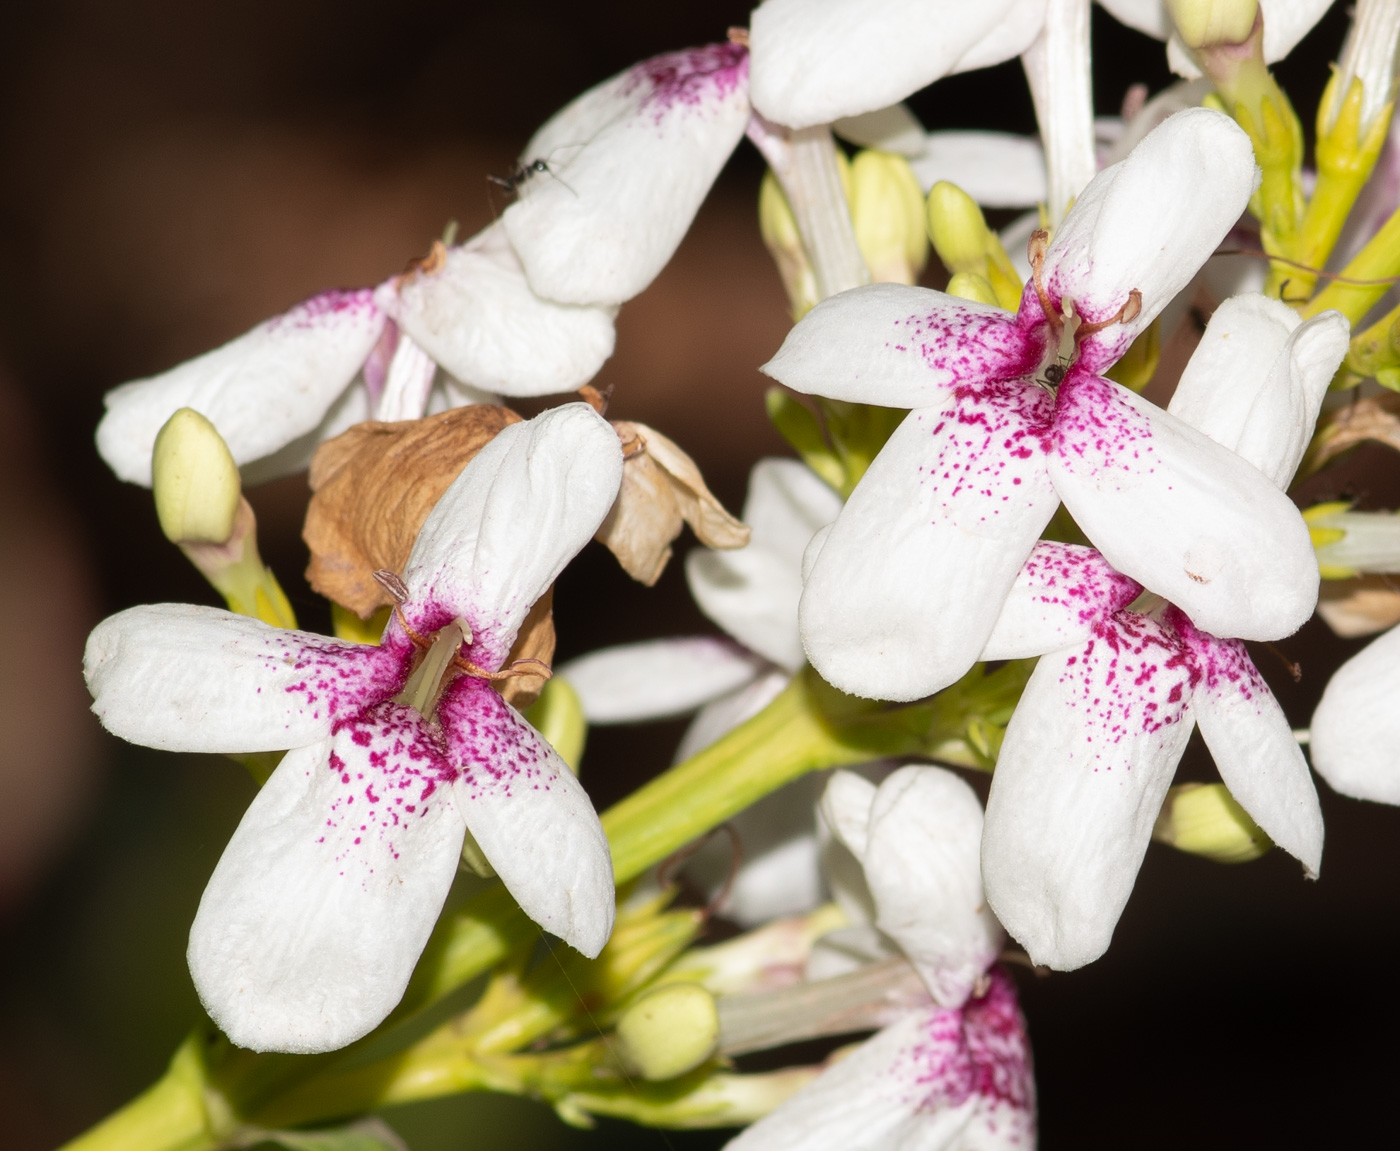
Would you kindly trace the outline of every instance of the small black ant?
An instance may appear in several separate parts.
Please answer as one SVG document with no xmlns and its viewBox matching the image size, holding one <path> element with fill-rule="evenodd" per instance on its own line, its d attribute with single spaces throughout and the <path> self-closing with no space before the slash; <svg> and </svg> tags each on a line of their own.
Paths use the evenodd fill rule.
<svg viewBox="0 0 1400 1151">
<path fill-rule="evenodd" d="M 1057 363 L 1048 366 L 1045 370 L 1044 375 L 1045 382 L 1053 387 L 1057 387 L 1064 379 L 1067 373 L 1067 368 L 1061 364 Z"/>
<path fill-rule="evenodd" d="M 527 163 L 517 163 L 514 169 L 509 176 L 503 177 L 488 175 L 487 180 L 503 188 L 509 193 L 516 193 L 533 175 L 550 173 L 551 169 L 547 161 L 543 159 L 536 159 Z"/>
</svg>

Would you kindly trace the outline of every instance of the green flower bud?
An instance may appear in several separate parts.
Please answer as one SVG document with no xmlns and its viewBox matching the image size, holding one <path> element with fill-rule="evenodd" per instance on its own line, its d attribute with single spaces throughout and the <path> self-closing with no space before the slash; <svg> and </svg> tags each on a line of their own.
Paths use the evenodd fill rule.
<svg viewBox="0 0 1400 1151">
<path fill-rule="evenodd" d="M 952 276 L 945 290 L 947 294 L 985 304 L 996 306 L 999 302 L 991 285 L 984 276 L 976 273 L 959 272 Z"/>
<path fill-rule="evenodd" d="M 940 260 L 952 275 L 965 274 L 978 276 L 987 282 L 996 297 L 991 302 L 1012 311 L 1018 308 L 1023 286 L 998 237 L 986 224 L 979 206 L 966 192 L 949 182 L 939 181 L 930 192 L 926 204 L 928 233 Z M 980 296 L 964 295 L 971 300 Z"/>
<path fill-rule="evenodd" d="M 626 1062 L 647 1080 L 672 1079 L 693 1069 L 709 1058 L 715 1049 L 719 1030 L 719 1017 L 713 995 L 697 983 L 676 983 L 657 988 L 641 998 L 624 1013 L 617 1025 L 616 1032 L 620 1052 Z"/>
<path fill-rule="evenodd" d="M 229 449 L 211 422 L 198 412 L 186 406 L 170 417 L 156 437 L 152 461 L 153 490 L 159 522 L 166 537 L 176 544 L 224 544 L 233 533 L 242 489 L 238 470 Z"/>
<path fill-rule="evenodd" d="M 848 201 L 859 248 L 875 282 L 914 284 L 927 261 L 928 245 L 924 222 L 924 200 L 921 187 L 907 160 L 900 156 L 874 150 L 866 150 L 857 154 L 850 168 Z"/>
<path fill-rule="evenodd" d="M 588 727 L 579 696 L 571 684 L 564 678 L 556 676 L 546 682 L 537 700 L 524 711 L 525 717 L 556 750 L 568 766 L 577 774 L 587 737 Z"/>
<path fill-rule="evenodd" d="M 1203 784 L 1189 783 L 1171 787 L 1154 829 L 1153 838 L 1185 852 L 1203 856 L 1222 863 L 1238 863 L 1260 858 L 1273 844 L 1231 795 L 1223 783 Z"/>
<path fill-rule="evenodd" d="M 759 219 L 761 236 L 777 267 L 788 297 L 794 320 L 799 319 L 820 300 L 814 272 L 802 242 L 793 212 L 775 176 L 769 169 L 762 180 L 759 197 Z"/>
<path fill-rule="evenodd" d="M 1166 0 L 1166 4 L 1178 32 L 1186 46 L 1193 48 L 1225 44 L 1239 44 L 1248 39 L 1254 25 L 1258 9 L 1258 0 Z"/>
</svg>

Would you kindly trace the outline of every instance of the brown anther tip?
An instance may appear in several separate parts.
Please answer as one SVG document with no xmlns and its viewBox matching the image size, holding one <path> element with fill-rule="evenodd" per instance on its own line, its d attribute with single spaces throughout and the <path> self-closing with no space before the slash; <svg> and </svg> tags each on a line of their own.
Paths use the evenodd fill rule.
<svg viewBox="0 0 1400 1151">
<path fill-rule="evenodd" d="M 1139 289 L 1131 289 L 1129 297 L 1119 314 L 1119 323 L 1128 323 L 1135 319 L 1142 311 L 1142 297 Z"/>
<path fill-rule="evenodd" d="M 495 683 L 516 677 L 533 676 L 548 680 L 553 674 L 550 665 L 541 660 L 529 657 L 516 660 L 506 667 L 494 672 L 488 671 L 459 656 L 454 658 L 453 664 L 469 676 Z"/>
<path fill-rule="evenodd" d="M 747 48 L 749 47 L 749 29 L 737 26 L 733 26 L 727 29 L 727 39 L 732 43 Z"/>
<path fill-rule="evenodd" d="M 408 599 L 408 590 L 402 579 L 398 575 L 391 571 L 381 569 L 372 573 L 372 578 L 400 605 Z"/>
<path fill-rule="evenodd" d="M 1048 230 L 1036 229 L 1030 236 L 1027 249 L 1028 261 L 1034 267 L 1038 262 L 1042 262 L 1048 248 L 1049 236 Z"/>
<path fill-rule="evenodd" d="M 587 403 L 601 416 L 605 417 L 615 385 L 610 385 L 605 389 L 601 390 L 591 385 L 585 385 L 577 390 L 582 400 Z"/>
<path fill-rule="evenodd" d="M 646 452 L 646 441 L 641 435 L 631 430 L 631 425 L 621 421 L 616 421 L 613 425 L 621 444 L 624 462 L 636 458 Z"/>
</svg>

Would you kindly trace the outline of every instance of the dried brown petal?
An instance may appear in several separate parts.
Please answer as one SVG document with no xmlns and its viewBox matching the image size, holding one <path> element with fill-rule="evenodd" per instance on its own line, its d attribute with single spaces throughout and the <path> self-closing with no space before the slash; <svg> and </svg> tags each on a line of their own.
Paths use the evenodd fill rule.
<svg viewBox="0 0 1400 1151">
<path fill-rule="evenodd" d="M 1323 581 L 1317 610 L 1334 633 L 1344 638 L 1355 638 L 1376 634 L 1400 623 L 1400 591 L 1392 578 L 1382 575 L 1367 575 L 1351 579 Z"/>
<path fill-rule="evenodd" d="M 728 513 L 709 490 L 693 460 L 668 438 L 644 424 L 626 421 L 613 421 L 624 451 L 623 482 L 614 506 L 595 537 L 613 552 L 625 570 L 635 579 L 649 586 L 657 582 L 672 554 L 671 543 L 680 533 L 683 523 L 689 523 L 698 538 L 709 547 L 727 549 L 745 546 L 750 538 L 750 528 Z"/>
<path fill-rule="evenodd" d="M 306 577 L 314 590 L 365 618 L 393 599 L 374 578 L 374 571 L 402 572 L 417 535 L 427 515 L 470 459 L 503 428 L 521 419 L 507 408 L 474 404 L 415 421 L 363 422 L 318 448 L 310 469 L 311 500 L 302 534 L 312 554 Z"/>
<path fill-rule="evenodd" d="M 1364 398 L 1324 416 L 1299 474 L 1310 474 L 1343 452 L 1366 441 L 1376 441 L 1400 452 L 1400 395 L 1388 394 Z"/>
<path fill-rule="evenodd" d="M 533 606 L 522 625 L 506 662 L 507 665 L 518 660 L 533 659 L 552 665 L 556 642 L 556 635 L 552 618 L 553 587 Z M 536 701 L 546 682 L 545 676 L 521 675 L 498 682 L 495 687 L 506 701 L 518 710 L 523 710 Z"/>
</svg>

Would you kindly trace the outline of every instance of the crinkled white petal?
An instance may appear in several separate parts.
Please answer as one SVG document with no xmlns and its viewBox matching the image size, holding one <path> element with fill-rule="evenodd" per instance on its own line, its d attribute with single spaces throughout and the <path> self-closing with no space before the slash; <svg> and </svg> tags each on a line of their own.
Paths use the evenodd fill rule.
<svg viewBox="0 0 1400 1151">
<path fill-rule="evenodd" d="M 1325 392 L 1348 347 L 1348 324 L 1339 312 L 1326 312 L 1303 323 L 1293 308 L 1259 294 L 1229 298 L 1216 310 L 1173 395 L 1167 410 L 1255 465 L 1280 487 L 1286 487 L 1305 451 Z"/>
<path fill-rule="evenodd" d="M 1038 139 L 1002 132 L 945 131 L 928 133 L 924 148 L 910 159 L 911 167 L 926 192 L 941 180 L 955 184 L 983 206 L 994 208 L 1028 207 L 1044 201 L 1047 194 L 1044 152 Z"/>
<path fill-rule="evenodd" d="M 1191 707 L 1194 718 L 1230 793 L 1275 843 L 1301 861 L 1311 877 L 1320 873 L 1324 833 L 1322 813 L 1304 755 L 1280 706 L 1239 640 L 1218 640 L 1187 627 L 1177 627 L 1203 677 L 1193 690 Z"/>
<path fill-rule="evenodd" d="M 457 872 L 464 825 L 455 808 L 439 745 L 415 711 L 391 703 L 375 710 L 330 737 L 289 753 L 250 805 L 206 887 L 191 930 L 188 958 L 197 990 L 209 1014 L 235 1044 L 261 1051 L 318 1052 L 340 1048 L 372 1030 L 397 1005 Z"/>
<path fill-rule="evenodd" d="M 131 608 L 105 619 L 89 636 L 84 657 L 84 672 L 97 716 L 110 732 L 128 741 L 165 750 L 227 753 L 280 750 L 309 744 L 329 734 L 335 722 L 399 691 L 406 672 L 401 654 L 388 648 L 361 645 L 298 631 L 274 628 L 255 619 L 210 607 L 162 603 Z"/>
<path fill-rule="evenodd" d="M 1044 540 L 1037 543 L 1013 585 L 980 658 L 987 661 L 1026 658 L 1069 647 L 1088 639 L 1095 626 L 1132 601 L 1141 591 L 1140 585 L 1113 569 L 1096 549 Z"/>
<path fill-rule="evenodd" d="M 1309 618 L 1317 600 L 1317 566 L 1307 528 L 1294 504 L 1258 469 L 1188 425 L 1116 383 L 1074 371 L 1060 389 L 1048 467 L 1057 492 L 1077 522 L 1113 567 L 1182 608 L 1197 627 L 1218 636 L 1270 641 L 1292 633 Z"/>
<path fill-rule="evenodd" d="M 98 451 L 120 479 L 147 486 L 151 484 L 151 457 L 157 432 L 177 409 L 191 406 L 215 425 L 239 465 L 270 455 L 317 427 L 356 375 L 382 332 L 386 317 L 374 303 L 371 289 L 324 292 L 261 324 L 231 342 L 156 376 L 128 383 L 105 395 L 106 412 L 97 429 Z"/>
<path fill-rule="evenodd" d="M 426 518 L 402 575 L 411 595 L 403 610 L 420 634 L 431 631 L 458 617 L 465 618 L 473 636 L 471 659 L 491 671 L 507 656 L 518 629 L 532 606 L 594 533 L 614 502 L 621 480 L 623 456 L 614 430 L 586 403 L 569 403 L 504 429 L 471 460 Z"/>
<path fill-rule="evenodd" d="M 583 94 L 549 121 L 527 145 L 522 163 L 546 162 L 549 170 L 535 173 L 519 187 L 517 200 L 503 215 L 505 229 L 534 292 L 550 300 L 581 305 L 618 305 L 642 291 L 671 258 L 718 173 L 741 138 L 749 118 L 747 53 L 727 43 L 651 58 Z"/>
<path fill-rule="evenodd" d="M 1313 766 L 1335 791 L 1355 798 L 1400 805 L 1400 708 L 1395 704 L 1400 695 L 1400 628 L 1395 628 L 1375 640 L 1335 671 L 1312 718 L 1310 748 Z"/>
<path fill-rule="evenodd" d="M 982 873 L 990 905 L 1008 932 L 1023 944 L 1035 962 L 1067 971 L 1102 956 L 1129 896 L 1172 776 L 1190 735 L 1189 674 L 1176 639 L 1147 617 L 1124 611 L 1087 644 L 1041 657 L 1006 730 L 988 800 L 982 845 Z"/>
<path fill-rule="evenodd" d="M 684 715 L 751 682 L 764 667 L 762 661 L 725 640 L 702 636 L 661 639 L 618 645 L 593 651 L 555 669 L 555 676 L 566 679 L 578 694 L 586 718 L 593 724 L 626 723 Z"/>
<path fill-rule="evenodd" d="M 800 625 L 806 654 L 821 676 L 843 691 L 873 698 L 908 701 L 933 693 L 958 679 L 981 654 L 1016 577 L 1058 502 L 1045 470 L 1041 430 L 1048 421 L 1049 395 L 1035 386 L 1014 382 L 962 390 L 942 407 L 915 409 L 898 427 L 856 487 L 813 563 L 800 606 Z"/>
<path fill-rule="evenodd" d="M 1015 6 L 1014 0 L 989 0 L 984 4 L 968 4 L 953 0 L 766 0 L 751 14 L 749 39 L 752 56 L 751 96 L 754 107 L 768 120 L 794 128 L 804 128 L 879 109 L 899 101 L 950 72 L 981 41 L 995 35 Z M 1013 57 L 1026 45 L 1013 46 L 1002 59 Z"/>
<path fill-rule="evenodd" d="M 818 303 L 789 333 L 775 357 L 759 370 L 795 391 L 849 401 L 895 407 L 926 407 L 943 401 L 953 387 L 993 379 L 1008 379 L 1033 372 L 1044 350 L 1044 339 L 1035 329 L 1020 329 L 1013 316 L 999 308 L 953 297 L 928 289 L 881 283 L 853 289 Z"/>
<path fill-rule="evenodd" d="M 954 774 L 941 768 L 912 766 L 899 769 L 878 787 L 871 810 L 863 869 L 877 908 L 876 925 L 896 942 L 915 967 L 936 1002 L 949 1007 L 960 1007 L 999 952 L 1005 936 L 983 897 L 979 852 L 983 822 L 982 805 L 970 787 Z"/>
<path fill-rule="evenodd" d="M 438 710 L 451 761 L 459 773 L 453 785 L 457 808 L 481 850 L 521 908 L 532 920 L 588 957 L 595 957 L 611 935 L 615 906 L 612 864 L 608 843 L 595 810 L 578 779 L 550 745 L 484 681 L 461 677 L 445 693 Z"/>
<path fill-rule="evenodd" d="M 707 747 L 766 707 L 790 683 L 791 677 L 786 671 L 771 669 L 734 691 L 718 698 L 702 707 L 691 722 L 678 745 L 674 755 L 674 762 L 682 762 Z"/>
<path fill-rule="evenodd" d="M 447 250 L 445 263 L 434 272 L 416 271 L 383 286 L 376 297 L 382 307 L 443 367 L 462 382 L 503 395 L 532 396 L 573 391 L 593 378 L 614 349 L 616 308 L 560 304 L 536 295 L 527 282 L 520 262 L 507 239 L 504 225 L 498 221 L 464 244 Z"/>
<path fill-rule="evenodd" d="M 1105 320 L 1120 311 L 1135 288 L 1142 294 L 1142 310 L 1131 322 L 1113 325 L 1086 340 L 1081 355 L 1086 365 L 1098 371 L 1118 357 L 1198 271 L 1243 212 L 1259 176 L 1249 138 L 1228 116 L 1205 107 L 1177 112 L 1148 134 L 1124 161 L 1098 174 L 1078 197 L 1053 239 L 1045 260 L 1046 285 L 1053 301 L 1073 300 L 1078 314 L 1091 322 Z"/>
</svg>

